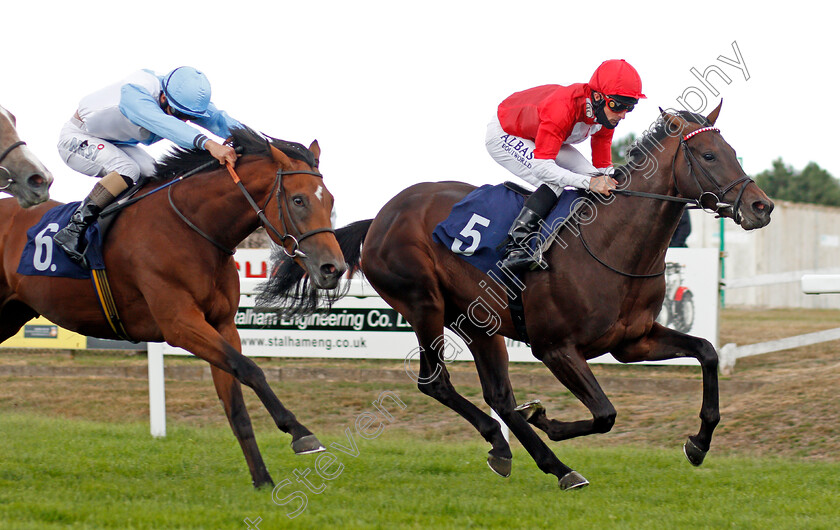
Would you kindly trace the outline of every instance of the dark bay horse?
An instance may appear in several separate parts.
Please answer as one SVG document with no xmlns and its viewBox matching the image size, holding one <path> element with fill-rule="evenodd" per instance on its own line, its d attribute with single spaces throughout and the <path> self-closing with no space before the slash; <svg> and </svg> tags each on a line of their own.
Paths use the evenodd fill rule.
<svg viewBox="0 0 840 530">
<path fill-rule="evenodd" d="M 234 322 L 240 296 L 239 278 L 232 255 L 236 245 L 260 226 L 323 288 L 334 288 L 346 267 L 329 219 L 334 200 L 317 168 L 320 150 L 316 141 L 307 149 L 302 145 L 264 137 L 244 128 L 233 132 L 233 142 L 244 151 L 233 172 L 217 164 L 206 151 L 176 151 L 157 166 L 161 179 L 138 191 L 143 198 L 127 206 L 114 221 L 104 240 L 104 259 L 110 279 L 112 297 L 128 337 L 136 341 L 164 341 L 187 350 L 210 363 L 214 383 L 234 433 L 243 449 L 255 486 L 272 484 L 256 443 L 240 386 L 241 382 L 254 390 L 280 429 L 292 436 L 292 449 L 299 454 L 325 450 L 317 438 L 286 409 L 268 385 L 261 369 L 250 359 L 241 354 L 241 341 Z M 28 231 L 56 202 L 52 201 L 24 211 L 11 199 L 0 201 L 0 241 L 2 245 L 2 274 L 0 278 L 0 343 L 13 335 L 29 320 L 41 314 L 59 326 L 90 336 L 114 339 L 120 338 L 107 321 L 90 280 L 20 275 L 16 272 Z M 200 165 L 212 168 L 182 180 L 172 178 Z M 48 237 L 40 239 L 44 253 L 60 252 Z"/>
<path fill-rule="evenodd" d="M 707 340 L 672 330 L 654 322 L 665 296 L 664 261 L 667 247 L 687 202 L 696 201 L 750 230 L 768 225 L 773 203 L 742 170 L 734 151 L 713 126 L 721 106 L 706 117 L 686 112 L 662 113 L 652 129 L 628 153 L 629 164 L 618 169 L 616 177 L 623 191 L 607 200 L 594 197 L 571 225 L 563 229 L 545 255 L 549 268 L 525 273 L 522 293 L 527 334 L 534 355 L 589 409 L 593 418 L 568 422 L 549 418 L 539 402 L 517 405 L 509 378 L 505 337 L 520 338 L 507 305 L 506 287 L 470 265 L 431 238 L 434 227 L 448 216 L 453 206 L 476 188 L 457 182 L 421 183 L 408 188 L 387 203 L 374 220 L 362 221 L 336 231 L 350 268 L 359 266 L 376 291 L 412 325 L 420 345 L 419 389 L 464 416 L 492 446 L 487 463 L 500 475 L 510 475 L 511 451 L 496 421 L 454 390 L 445 365 L 451 354 L 444 339 L 444 327 L 457 332 L 473 354 L 486 403 L 496 411 L 545 473 L 556 475 L 563 490 L 588 485 L 587 480 L 558 459 L 531 427 L 536 426 L 555 441 L 611 430 L 617 414 L 586 362 L 607 352 L 623 363 L 694 357 L 702 367 L 703 387 L 700 433 L 689 437 L 683 449 L 690 462 L 699 466 L 710 447 L 713 432 L 719 420 L 717 352 Z M 301 283 L 290 284 L 292 275 L 270 280 L 261 298 L 281 302 L 296 296 L 288 311 L 303 301 L 311 306 L 318 293 L 306 293 Z M 277 268 L 285 275 L 297 267 L 288 261 Z"/>
<path fill-rule="evenodd" d="M 16 121 L 14 116 L 0 105 L 0 190 L 10 194 L 16 198 L 23 209 L 44 202 L 49 199 L 49 188 L 53 181 L 53 176 L 31 152 L 24 141 L 20 139 L 16 130 Z"/>
</svg>

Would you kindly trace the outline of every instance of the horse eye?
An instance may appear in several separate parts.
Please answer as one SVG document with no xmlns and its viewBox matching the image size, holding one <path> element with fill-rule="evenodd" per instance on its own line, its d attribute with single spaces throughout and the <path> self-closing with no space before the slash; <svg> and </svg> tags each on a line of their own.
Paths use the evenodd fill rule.
<svg viewBox="0 0 840 530">
<path fill-rule="evenodd" d="M 304 200 L 300 197 L 299 196 L 293 198 L 293 203 L 297 206 L 303 206 L 304 204 Z"/>
<path fill-rule="evenodd" d="M 715 158 L 714 154 L 710 153 L 705 153 L 704 155 L 703 153 L 703 158 L 708 161 L 714 161 L 715 159 Z"/>
</svg>

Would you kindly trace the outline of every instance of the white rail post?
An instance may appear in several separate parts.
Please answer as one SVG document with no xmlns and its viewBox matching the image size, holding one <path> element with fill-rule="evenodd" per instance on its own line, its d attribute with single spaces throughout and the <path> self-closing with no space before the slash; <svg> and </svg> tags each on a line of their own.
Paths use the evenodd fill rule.
<svg viewBox="0 0 840 530">
<path fill-rule="evenodd" d="M 165 394 L 164 379 L 164 362 L 163 347 L 162 343 L 148 343 L 148 350 L 149 401 L 150 409 L 150 432 L 153 437 L 166 437 L 166 430 Z"/>
</svg>

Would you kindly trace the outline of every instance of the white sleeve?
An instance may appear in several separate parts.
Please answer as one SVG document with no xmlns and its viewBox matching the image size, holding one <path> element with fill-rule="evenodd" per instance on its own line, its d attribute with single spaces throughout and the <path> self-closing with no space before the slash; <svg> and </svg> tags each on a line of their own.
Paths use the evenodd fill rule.
<svg viewBox="0 0 840 530">
<path fill-rule="evenodd" d="M 565 186 L 572 186 L 583 189 L 589 189 L 591 177 L 570 171 L 557 165 L 554 160 L 546 159 L 533 159 L 532 164 L 531 171 L 540 181 L 555 185 L 561 188 Z"/>
</svg>

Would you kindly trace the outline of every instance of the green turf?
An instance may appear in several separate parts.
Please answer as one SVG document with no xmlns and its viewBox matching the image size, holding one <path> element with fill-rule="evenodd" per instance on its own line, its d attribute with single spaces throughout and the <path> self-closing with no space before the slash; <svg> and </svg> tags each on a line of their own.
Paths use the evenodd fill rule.
<svg viewBox="0 0 840 530">
<path fill-rule="evenodd" d="M 540 472 L 522 448 L 514 444 L 514 469 L 509 480 L 494 475 L 485 464 L 487 446 L 474 440 L 447 444 L 416 440 L 386 428 L 376 439 L 364 440 L 352 431 L 356 457 L 335 449 L 337 443 L 351 451 L 353 444 L 343 436 L 320 436 L 338 460 L 320 470 L 332 480 L 322 479 L 315 470 L 316 455 L 294 456 L 288 446 L 289 438 L 281 433 L 260 434 L 261 449 L 276 483 L 291 481 L 284 488 L 253 490 L 238 445 L 227 427 L 193 428 L 174 425 L 165 439 L 152 439 L 145 424 L 117 425 L 4 413 L 0 418 L 2 457 L 0 461 L 0 528 L 217 528 L 248 529 L 245 519 L 262 521 L 250 528 L 528 528 L 755 528 L 840 528 L 840 463 L 718 457 L 712 451 L 702 468 L 692 468 L 678 449 L 608 448 L 554 447 L 562 458 L 591 481 L 589 488 L 570 492 L 560 491 L 554 479 Z M 317 494 L 296 481 L 295 470 L 306 475 Z M 307 505 L 294 519 L 286 515 L 301 507 L 296 497 L 306 496 Z"/>
</svg>

